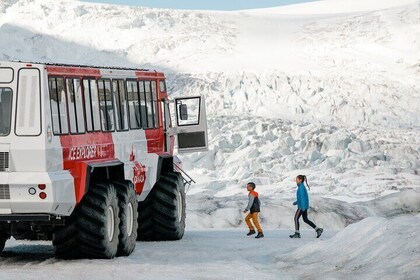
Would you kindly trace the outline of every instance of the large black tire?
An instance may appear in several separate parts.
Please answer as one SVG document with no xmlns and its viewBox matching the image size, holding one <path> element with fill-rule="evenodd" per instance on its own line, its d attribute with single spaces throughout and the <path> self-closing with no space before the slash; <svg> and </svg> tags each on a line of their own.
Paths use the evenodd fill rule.
<svg viewBox="0 0 420 280">
<path fill-rule="evenodd" d="M 149 241 L 179 240 L 183 237 L 185 230 L 186 208 L 186 200 L 185 187 L 181 173 L 169 172 L 161 175 L 159 180 L 154 187 L 148 198 L 143 202 L 139 203 L 138 211 L 139 215 L 138 240 Z"/>
<path fill-rule="evenodd" d="M 5 245 L 6 241 L 11 237 L 9 235 L 3 232 L 0 232 L 0 253 L 2 252 L 5 247 Z"/>
<path fill-rule="evenodd" d="M 120 228 L 118 251 L 117 256 L 129 256 L 134 250 L 136 245 L 138 222 L 137 220 L 138 218 L 137 210 L 138 206 L 136 194 L 134 186 L 131 181 L 126 181 L 122 182 L 113 182 L 117 192 L 119 207 L 119 215 L 120 221 L 119 230 Z"/>
<path fill-rule="evenodd" d="M 154 233 L 153 222 L 153 193 L 150 193 L 148 197 L 143 202 L 139 202 L 138 205 L 138 221 L 137 240 L 145 241 L 152 240 L 153 240 Z"/>
<path fill-rule="evenodd" d="M 55 248 L 55 254 L 57 258 L 71 259 L 78 258 L 110 259 L 116 256 L 118 248 L 119 224 L 119 209 L 116 188 L 110 183 L 97 183 L 91 187 L 66 223 L 66 226 L 55 231 L 53 235 L 53 244 Z"/>
</svg>

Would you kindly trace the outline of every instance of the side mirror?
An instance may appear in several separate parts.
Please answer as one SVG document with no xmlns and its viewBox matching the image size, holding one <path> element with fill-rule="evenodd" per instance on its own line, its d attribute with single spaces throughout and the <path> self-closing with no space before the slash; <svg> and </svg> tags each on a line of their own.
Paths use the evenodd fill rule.
<svg viewBox="0 0 420 280">
<path fill-rule="evenodd" d="M 187 104 L 180 104 L 180 120 L 188 120 L 188 109 Z"/>
</svg>

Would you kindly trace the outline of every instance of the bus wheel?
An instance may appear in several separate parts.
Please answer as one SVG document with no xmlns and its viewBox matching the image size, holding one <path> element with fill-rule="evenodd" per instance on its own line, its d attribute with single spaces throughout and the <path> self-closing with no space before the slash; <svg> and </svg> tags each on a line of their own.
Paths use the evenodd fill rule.
<svg viewBox="0 0 420 280">
<path fill-rule="evenodd" d="M 120 232 L 119 236 L 118 255 L 121 256 L 128 256 L 134 251 L 136 244 L 138 223 L 137 220 L 137 206 L 137 199 L 135 191 L 134 186 L 130 181 L 125 181 L 123 182 L 115 182 L 113 183 L 117 191 L 118 200 L 119 206 L 119 213 L 120 222 L 119 226 Z"/>
<path fill-rule="evenodd" d="M 0 253 L 2 252 L 5 247 L 5 245 L 6 241 L 10 238 L 9 237 L 6 233 L 2 232 L 0 232 Z"/>
<path fill-rule="evenodd" d="M 150 193 L 147 198 L 143 201 L 138 203 L 138 221 L 137 240 L 146 241 L 152 241 L 154 236 L 153 221 L 153 193 Z"/>
<path fill-rule="evenodd" d="M 170 240 L 178 240 L 182 238 L 185 230 L 186 204 L 184 183 L 182 177 L 179 173 L 169 172 L 161 175 L 159 180 L 155 185 L 150 199 L 145 206 L 152 209 L 140 209 L 139 216 L 141 215 L 141 211 L 152 213 L 152 219 L 146 219 L 152 230 L 147 230 L 144 236 L 140 230 L 139 234 L 140 240 L 153 240 L 157 241 Z M 139 229 L 147 229 L 143 226 L 139 225 Z"/>
<path fill-rule="evenodd" d="M 116 191 L 113 185 L 109 183 L 98 183 L 90 187 L 89 191 L 83 198 L 68 221 L 65 227 L 56 231 L 53 236 L 53 244 L 55 248 L 56 257 L 65 259 L 80 258 L 110 259 L 116 256 L 118 247 L 119 225 L 119 211 L 117 195 Z"/>
</svg>

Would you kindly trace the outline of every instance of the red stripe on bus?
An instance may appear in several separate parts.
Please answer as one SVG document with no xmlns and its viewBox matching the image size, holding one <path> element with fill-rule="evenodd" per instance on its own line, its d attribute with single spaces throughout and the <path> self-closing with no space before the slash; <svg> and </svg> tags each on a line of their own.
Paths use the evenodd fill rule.
<svg viewBox="0 0 420 280">
<path fill-rule="evenodd" d="M 148 153 L 152 153 L 161 154 L 165 152 L 164 150 L 165 148 L 164 146 L 165 136 L 163 128 L 161 127 L 162 128 L 155 129 L 151 129 L 145 130 L 145 133 L 147 141 L 147 147 Z"/>
<path fill-rule="evenodd" d="M 99 69 L 91 68 L 72 67 L 54 66 L 46 66 L 46 69 L 49 75 L 62 75 L 67 76 L 88 77 L 95 77 L 100 78 L 101 74 Z"/>
<path fill-rule="evenodd" d="M 103 162 L 115 159 L 115 151 L 111 133 L 96 132 L 98 133 L 92 133 L 77 135 L 66 135 L 60 136 L 60 140 L 63 153 L 63 164 L 65 170 L 69 170 L 74 179 L 74 184 L 77 204 L 81 200 L 86 191 L 86 180 L 88 164 L 94 162 Z"/>
<path fill-rule="evenodd" d="M 147 71 L 135 71 L 136 77 L 139 78 L 164 78 L 164 74 L 161 72 L 151 71 L 145 72 Z"/>
</svg>

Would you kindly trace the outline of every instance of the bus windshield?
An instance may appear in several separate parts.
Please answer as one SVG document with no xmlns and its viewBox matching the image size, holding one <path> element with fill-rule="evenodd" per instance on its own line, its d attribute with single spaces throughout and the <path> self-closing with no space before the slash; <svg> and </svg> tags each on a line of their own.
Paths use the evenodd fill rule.
<svg viewBox="0 0 420 280">
<path fill-rule="evenodd" d="M 9 135 L 11 127 L 12 105 L 12 90 L 9 88 L 4 88 L 0 87 L 0 136 L 4 136 Z"/>
</svg>

